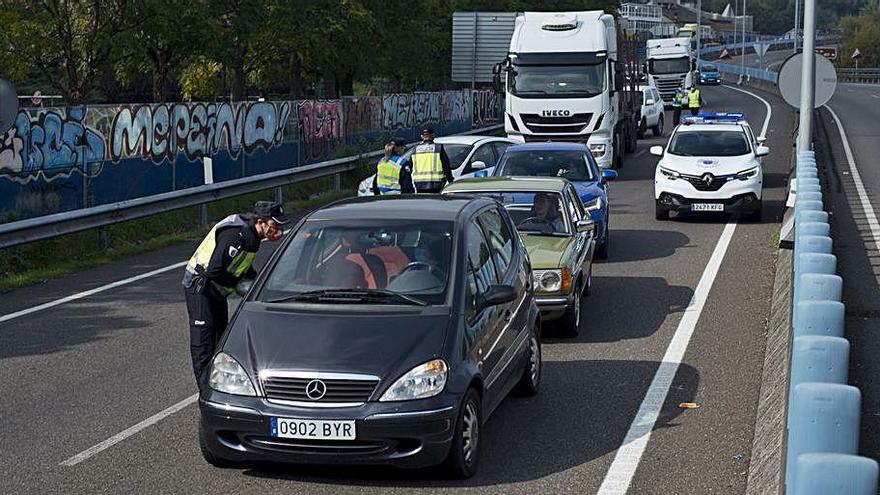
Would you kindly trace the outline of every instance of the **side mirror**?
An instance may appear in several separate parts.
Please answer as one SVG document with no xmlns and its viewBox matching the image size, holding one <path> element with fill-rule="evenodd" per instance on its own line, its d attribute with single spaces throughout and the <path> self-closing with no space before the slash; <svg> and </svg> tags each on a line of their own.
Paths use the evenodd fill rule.
<svg viewBox="0 0 880 495">
<path fill-rule="evenodd" d="M 764 136 L 758 136 L 756 139 L 756 140 L 758 144 L 762 144 L 767 141 L 765 140 L 768 139 Z"/>
<path fill-rule="evenodd" d="M 618 176 L 618 172 L 612 169 L 602 169 L 601 176 L 602 180 L 605 181 L 611 181 L 615 180 Z"/>
<path fill-rule="evenodd" d="M 580 233 L 592 231 L 595 227 L 595 223 L 592 219 L 588 218 L 583 218 L 585 219 L 578 220 L 576 224 L 576 231 Z"/>
<path fill-rule="evenodd" d="M 475 161 L 471 163 L 471 165 L 472 169 L 477 170 L 482 170 L 486 168 L 487 166 L 485 162 L 481 161 Z"/>
<path fill-rule="evenodd" d="M 770 152 L 770 151 L 769 147 L 761 145 L 756 148 L 756 156 L 759 157 L 767 156 Z"/>
<path fill-rule="evenodd" d="M 236 284 L 235 291 L 239 296 L 244 297 L 246 296 L 253 286 L 255 280 L 251 279 L 242 279 Z"/>
<path fill-rule="evenodd" d="M 482 297 L 483 307 L 493 306 L 511 302 L 516 298 L 516 293 L 514 287 L 507 285 L 491 285 L 487 290 Z"/>
<path fill-rule="evenodd" d="M 664 150 L 663 146 L 652 146 L 649 151 L 652 155 L 662 157 L 663 155 Z"/>
</svg>

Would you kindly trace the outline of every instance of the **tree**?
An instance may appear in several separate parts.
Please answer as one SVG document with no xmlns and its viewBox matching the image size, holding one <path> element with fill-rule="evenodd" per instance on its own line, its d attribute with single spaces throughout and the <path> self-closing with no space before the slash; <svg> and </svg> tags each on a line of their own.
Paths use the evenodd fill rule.
<svg viewBox="0 0 880 495">
<path fill-rule="evenodd" d="M 865 8 L 858 16 L 851 16 L 843 18 L 838 25 L 844 37 L 842 53 L 839 54 L 839 64 L 843 66 L 850 66 L 854 65 L 851 55 L 857 48 L 862 55 L 859 66 L 868 67 L 880 67 L 880 7 Z"/>
</svg>

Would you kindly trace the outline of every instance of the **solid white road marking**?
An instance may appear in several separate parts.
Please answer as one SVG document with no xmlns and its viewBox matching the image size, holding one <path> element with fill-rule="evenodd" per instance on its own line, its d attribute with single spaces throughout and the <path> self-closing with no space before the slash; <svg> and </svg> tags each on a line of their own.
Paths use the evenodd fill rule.
<svg viewBox="0 0 880 495">
<path fill-rule="evenodd" d="M 61 466 L 71 467 L 105 450 L 152 425 L 157 423 L 166 417 L 179 411 L 196 402 L 198 398 L 198 394 L 194 394 L 156 414 L 109 438 L 71 457 L 60 463 Z"/>
<path fill-rule="evenodd" d="M 837 114 L 829 105 L 825 105 L 834 119 L 838 129 L 841 138 L 848 163 L 849 169 L 857 191 L 859 199 L 872 235 L 876 248 L 880 249 L 880 224 L 869 199 L 865 188 L 862 181 L 845 131 L 841 121 Z"/>
<path fill-rule="evenodd" d="M 758 95 L 752 92 L 738 88 L 733 87 L 728 85 L 724 85 L 724 87 L 747 94 L 763 102 L 766 108 L 766 113 L 765 117 L 760 134 L 761 137 L 766 137 L 766 134 L 769 124 L 772 113 L 771 105 L 765 99 Z"/>
<path fill-rule="evenodd" d="M 663 358 L 637 413 L 598 491 L 598 495 L 624 494 L 628 491 L 630 484 L 644 452 L 669 390 L 681 362 L 722 262 L 736 227 L 736 220 L 731 220 L 724 228 L 714 250 Z"/>
<path fill-rule="evenodd" d="M 0 316 L 0 323 L 14 319 L 47 309 L 69 302 L 80 299 L 112 289 L 129 284 L 175 269 L 183 267 L 187 262 L 184 261 L 132 277 L 114 282 L 109 284 L 75 294 L 16 312 Z"/>
</svg>

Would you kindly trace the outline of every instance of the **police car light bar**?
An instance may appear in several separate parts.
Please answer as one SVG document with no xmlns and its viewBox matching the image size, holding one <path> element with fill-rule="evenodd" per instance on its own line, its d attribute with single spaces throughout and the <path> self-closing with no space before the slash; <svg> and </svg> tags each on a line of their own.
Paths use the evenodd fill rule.
<svg viewBox="0 0 880 495">
<path fill-rule="evenodd" d="M 701 113 L 694 116 L 682 116 L 682 124 L 713 123 L 733 123 L 742 122 L 746 120 L 743 112 L 718 112 L 716 113 Z"/>
</svg>

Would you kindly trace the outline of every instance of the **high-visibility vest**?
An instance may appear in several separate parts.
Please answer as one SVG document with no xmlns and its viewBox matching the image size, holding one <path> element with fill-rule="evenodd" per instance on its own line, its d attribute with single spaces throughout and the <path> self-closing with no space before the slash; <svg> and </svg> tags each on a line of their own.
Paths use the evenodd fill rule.
<svg viewBox="0 0 880 495">
<path fill-rule="evenodd" d="M 681 107 L 684 96 L 683 92 L 679 91 L 676 91 L 672 101 L 672 106 L 675 107 Z"/>
<path fill-rule="evenodd" d="M 690 92 L 688 97 L 689 99 L 689 108 L 700 108 L 700 90 L 695 89 Z"/>
<path fill-rule="evenodd" d="M 400 194 L 401 190 L 399 179 L 402 157 L 393 157 L 389 161 L 382 157 L 377 166 L 377 186 L 381 194 Z"/>
<path fill-rule="evenodd" d="M 189 275 L 193 276 L 198 274 L 197 267 L 201 265 L 203 269 L 207 267 L 216 248 L 216 233 L 221 229 L 234 227 L 245 228 L 249 226 L 247 221 L 239 215 L 230 215 L 219 222 L 212 228 L 200 244 L 188 262 L 186 268 Z M 239 278 L 250 269 L 254 261 L 256 253 L 240 250 L 232 259 L 226 270 L 235 277 Z M 234 293 L 234 288 L 222 287 L 221 290 L 227 295 Z"/>
<path fill-rule="evenodd" d="M 441 182 L 445 180 L 445 176 L 440 158 L 439 147 L 433 143 L 417 144 L 411 158 L 413 169 L 413 182 Z"/>
</svg>

